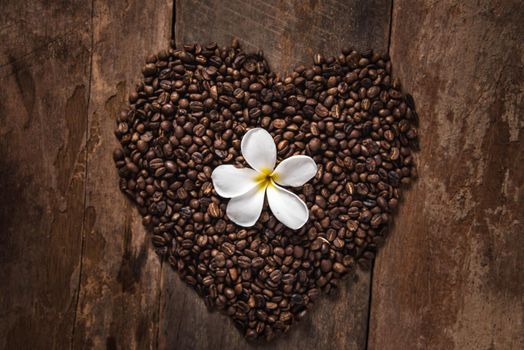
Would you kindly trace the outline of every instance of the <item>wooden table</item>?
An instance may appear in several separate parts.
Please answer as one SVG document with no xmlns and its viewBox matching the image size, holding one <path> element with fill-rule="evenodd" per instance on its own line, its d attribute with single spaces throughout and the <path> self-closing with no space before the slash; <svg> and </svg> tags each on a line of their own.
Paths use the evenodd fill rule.
<svg viewBox="0 0 524 350">
<path fill-rule="evenodd" d="M 256 349 L 524 349 L 524 9 L 520 0 L 452 1 L 385 0 L 361 1 L 193 0 L 105 1 L 1 1 L 0 32 L 0 349 Z M 297 63 L 310 63 L 316 51 L 334 55 L 344 46 L 390 52 L 395 74 L 415 99 L 420 117 L 420 151 L 417 155 L 420 178 L 405 195 L 398 218 L 371 271 L 345 281 L 337 295 L 322 299 L 308 317 L 295 326 L 289 334 L 269 344 L 247 344 L 225 316 L 208 313 L 202 301 L 156 256 L 136 210 L 120 192 L 110 153 L 117 143 L 113 134 L 114 120 L 138 78 L 145 55 L 167 47 L 172 36 L 178 44 L 189 41 L 229 43 L 234 35 L 248 51 L 263 49 L 274 71 L 289 71 Z"/>
</svg>

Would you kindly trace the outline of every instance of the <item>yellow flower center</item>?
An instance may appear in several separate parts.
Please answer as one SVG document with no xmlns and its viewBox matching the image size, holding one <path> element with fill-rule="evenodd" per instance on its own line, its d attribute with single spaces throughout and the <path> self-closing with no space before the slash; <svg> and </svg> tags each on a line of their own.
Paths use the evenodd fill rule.
<svg viewBox="0 0 524 350">
<path fill-rule="evenodd" d="M 278 174 L 274 172 L 267 168 L 263 168 L 258 175 L 254 179 L 258 186 L 259 190 L 264 190 L 269 186 L 273 185 L 273 182 L 277 180 L 278 178 Z"/>
</svg>

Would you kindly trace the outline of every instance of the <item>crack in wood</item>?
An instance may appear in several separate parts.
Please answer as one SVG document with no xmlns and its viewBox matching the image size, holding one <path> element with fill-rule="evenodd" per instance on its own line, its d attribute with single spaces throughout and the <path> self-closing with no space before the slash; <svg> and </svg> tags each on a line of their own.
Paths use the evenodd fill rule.
<svg viewBox="0 0 524 350">
<path fill-rule="evenodd" d="M 372 316 L 373 300 L 373 291 L 374 277 L 375 261 L 373 261 L 371 266 L 370 273 L 370 284 L 369 291 L 368 308 L 367 323 L 365 341 L 365 349 L 367 350 L 369 347 L 371 332 L 371 327 L 372 323 L 371 320 Z M 394 0 L 390 0 L 389 19 L 388 37 L 387 46 L 387 54 L 390 55 L 391 45 L 392 39 L 391 41 L 393 23 L 394 17 Z M 389 230 L 393 229 L 390 226 Z"/>
<path fill-rule="evenodd" d="M 93 68 L 94 38 L 94 5 L 95 0 L 91 0 L 91 17 L 90 21 L 91 27 L 90 31 L 91 33 L 90 39 L 91 43 L 90 47 L 89 66 L 89 73 L 87 95 L 87 116 L 86 114 L 87 121 L 85 124 L 85 166 L 84 170 L 85 172 L 84 185 L 83 206 L 84 210 L 82 219 L 81 234 L 81 243 L 79 267 L 78 279 L 77 283 L 76 298 L 73 318 L 70 341 L 70 349 L 73 348 L 75 334 L 77 325 L 78 309 L 80 306 L 80 300 L 82 285 L 82 280 L 86 240 L 85 241 L 86 231 L 85 233 L 87 214 L 87 195 L 88 173 L 88 164 L 89 154 L 88 149 L 89 129 L 90 125 L 89 110 L 91 99 Z"/>
<path fill-rule="evenodd" d="M 368 305 L 367 318 L 366 331 L 364 349 L 368 349 L 369 343 L 370 332 L 371 324 L 372 300 L 373 292 L 372 294 L 373 288 L 373 279 L 374 265 L 375 265 L 373 260 L 369 273 L 370 275 L 370 283 L 369 290 Z"/>
</svg>

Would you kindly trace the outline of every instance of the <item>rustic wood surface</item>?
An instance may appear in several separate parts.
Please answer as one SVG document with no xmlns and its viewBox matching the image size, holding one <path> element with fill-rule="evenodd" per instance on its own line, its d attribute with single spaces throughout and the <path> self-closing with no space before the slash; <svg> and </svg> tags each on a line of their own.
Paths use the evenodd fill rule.
<svg viewBox="0 0 524 350">
<path fill-rule="evenodd" d="M 85 132 L 87 128 L 91 37 L 79 28 L 90 28 L 91 9 L 89 4 L 54 4 L 34 3 L 30 7 L 17 1 L 2 1 L 0 20 L 0 266 L 0 349 L 25 349 L 36 347 L 43 349 L 68 348 L 75 316 L 81 255 L 81 236 L 84 213 L 86 175 Z"/>
<path fill-rule="evenodd" d="M 524 104 L 523 91 L 524 69 L 524 10 L 519 1 L 417 1 L 413 0 L 363 1 L 240 1 L 168 0 L 112 2 L 98 0 L 75 2 L 2 0 L 0 26 L 0 349 L 211 349 L 524 349 L 524 235 Z M 333 54 L 345 46 L 391 52 L 395 74 L 415 97 L 420 118 L 421 151 L 417 154 L 420 178 L 406 194 L 394 227 L 372 270 L 345 280 L 337 294 L 322 298 L 307 318 L 294 326 L 289 334 L 268 344 L 247 344 L 225 316 L 207 311 L 202 302 L 153 251 L 137 211 L 118 189 L 118 179 L 110 154 L 116 143 L 113 133 L 114 120 L 138 77 L 146 54 L 166 48 L 173 33 L 178 44 L 188 41 L 216 41 L 225 46 L 235 35 L 247 51 L 263 49 L 274 71 L 287 72 L 298 63 L 310 63 L 313 52 Z"/>
<path fill-rule="evenodd" d="M 119 2 L 33 2 L 24 5 L 18 1 L 2 2 L 0 33 L 0 143 L 0 193 L 2 200 L 0 211 L 0 279 L 2 283 L 0 298 L 0 349 L 63 349 L 72 348 L 143 349 L 156 347 L 159 302 L 160 261 L 152 251 L 138 214 L 118 189 L 118 177 L 112 164 L 111 151 L 118 144 L 113 134 L 115 116 L 124 105 L 125 96 L 140 76 L 140 68 L 147 54 L 167 47 L 171 36 L 172 16 L 172 0 L 157 0 L 143 4 L 139 1 Z"/>
<path fill-rule="evenodd" d="M 123 197 L 118 187 L 118 177 L 112 164 L 112 150 L 118 145 L 113 133 L 116 117 L 125 104 L 129 90 L 134 89 L 134 82 L 140 78 L 142 66 L 146 55 L 167 48 L 171 36 L 172 14 L 172 0 L 140 1 L 101 1 L 93 2 L 91 83 L 90 85 L 87 154 L 86 206 L 83 235 L 83 250 L 81 270 L 80 293 L 77 310 L 77 315 L 71 346 L 76 349 L 90 348 L 99 349 L 141 349 L 156 348 L 160 289 L 160 261 L 152 249 L 150 241 L 141 222 L 141 217 L 130 201 Z"/>
<path fill-rule="evenodd" d="M 312 64 L 313 54 L 317 52 L 336 54 L 345 46 L 351 45 L 361 50 L 373 48 L 383 52 L 388 49 L 389 21 L 391 6 L 390 1 L 352 2 L 346 4 L 335 1 L 313 2 L 309 3 L 299 0 L 283 2 L 279 1 L 192 1 L 176 1 L 176 41 L 178 45 L 196 41 L 215 41 L 227 45 L 235 36 L 247 51 L 263 50 L 272 70 L 283 73 L 290 70 L 299 63 Z M 337 295 L 325 297 L 313 309 L 305 320 L 293 326 L 287 336 L 278 338 L 268 344 L 247 344 L 229 320 L 220 314 L 209 315 L 202 300 L 191 290 L 185 286 L 169 268 L 164 268 L 162 276 L 161 319 L 160 325 L 161 345 L 167 347 L 175 343 L 180 349 L 238 349 L 257 348 L 280 349 L 364 349 L 367 341 L 368 307 L 371 280 L 369 271 L 358 273 L 358 282 L 344 281 Z M 186 315 L 184 320 L 180 319 L 181 314 Z M 343 11 L 346 16 L 338 16 Z"/>
<path fill-rule="evenodd" d="M 524 36 L 524 8 L 521 1 L 444 1 L 423 3 L 416 0 L 394 1 L 390 54 L 396 75 L 402 78 L 406 90 L 412 91 L 420 118 L 419 179 L 406 195 L 393 231 L 376 260 L 373 278 L 369 346 L 374 349 L 524 349 Z"/>
</svg>

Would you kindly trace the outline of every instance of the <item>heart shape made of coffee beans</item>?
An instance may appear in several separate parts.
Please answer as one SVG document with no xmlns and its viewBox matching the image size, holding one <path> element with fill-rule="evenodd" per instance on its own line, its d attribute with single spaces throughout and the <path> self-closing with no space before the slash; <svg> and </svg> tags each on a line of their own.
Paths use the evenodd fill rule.
<svg viewBox="0 0 524 350">
<path fill-rule="evenodd" d="M 235 40 L 230 47 L 219 47 L 213 43 L 203 46 L 196 44 L 167 50 L 149 57 L 143 69 L 144 79 L 129 96 L 129 108 L 118 116 L 116 134 L 122 146 L 113 153 L 120 178 L 120 189 L 133 199 L 153 235 L 152 240 L 157 252 L 177 270 L 182 280 L 195 289 L 210 309 L 218 309 L 232 318 L 236 326 L 250 339 L 261 337 L 271 338 L 278 332 L 286 332 L 294 321 L 303 317 L 322 290 L 328 292 L 337 286 L 339 280 L 356 266 L 368 268 L 385 237 L 399 198 L 401 185 L 409 183 L 416 174 L 412 153 L 417 138 L 414 126 L 417 118 L 411 96 L 402 94 L 398 83 L 393 82 L 390 75 L 391 65 L 388 56 L 371 52 L 359 53 L 352 49 L 343 50 L 338 57 L 314 56 L 314 64 L 309 67 L 299 65 L 285 78 L 271 72 L 262 54 L 245 54 Z M 240 151 L 240 142 L 246 131 L 256 127 L 264 128 L 272 135 L 277 146 L 277 162 L 299 153 L 311 156 L 319 166 L 316 176 L 302 187 L 291 189 L 304 200 L 310 211 L 309 221 L 299 230 L 293 231 L 277 221 L 266 204 L 256 225 L 248 228 L 237 226 L 225 215 L 228 199 L 217 196 L 210 177 L 213 170 L 222 163 L 247 167 Z"/>
</svg>

